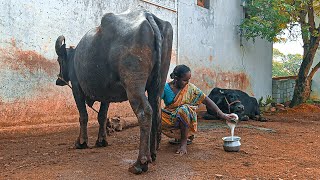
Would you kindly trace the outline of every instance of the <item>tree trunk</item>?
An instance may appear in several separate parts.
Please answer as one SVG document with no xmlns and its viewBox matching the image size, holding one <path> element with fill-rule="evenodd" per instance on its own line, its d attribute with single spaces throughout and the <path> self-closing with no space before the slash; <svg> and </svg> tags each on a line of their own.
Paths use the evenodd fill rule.
<svg viewBox="0 0 320 180">
<path fill-rule="evenodd" d="M 319 63 L 312 69 L 310 75 L 309 73 L 314 60 L 315 55 L 317 50 L 319 46 L 320 36 L 316 34 L 320 32 L 320 27 L 316 28 L 315 26 L 314 5 L 313 0 L 309 0 L 306 5 L 307 6 L 301 8 L 299 22 L 301 26 L 302 38 L 304 45 L 304 51 L 303 60 L 299 70 L 298 77 L 296 81 L 293 97 L 292 102 L 291 100 L 290 107 L 298 105 L 305 102 L 310 96 L 311 90 L 311 81 L 315 73 L 319 68 L 320 64 Z M 304 33 L 303 29 L 308 29 L 309 34 Z"/>
<path fill-rule="evenodd" d="M 304 54 L 302 63 L 299 70 L 298 78 L 296 81 L 293 97 L 292 102 L 291 100 L 290 107 L 292 107 L 298 105 L 305 102 L 310 97 L 311 89 L 311 81 L 315 73 L 319 68 L 319 63 L 312 69 L 310 74 L 309 74 L 317 49 L 319 45 L 319 40 L 320 38 L 316 37 L 311 37 L 311 42 L 309 46 L 305 46 L 304 49 Z"/>
<path fill-rule="evenodd" d="M 292 107 L 300 104 L 305 102 L 309 97 L 311 92 L 311 78 L 308 77 L 309 72 L 311 68 L 316 51 L 319 45 L 319 41 L 318 37 L 313 36 L 313 32 L 316 30 L 314 20 L 314 16 L 313 3 L 312 1 L 308 1 L 308 2 L 302 9 L 301 8 L 299 21 L 301 28 L 303 44 L 304 44 L 303 48 L 304 48 L 303 60 L 300 67 L 294 90 L 293 98 L 289 106 Z M 309 35 L 303 32 L 303 29 L 308 29 L 309 31 Z"/>
<path fill-rule="evenodd" d="M 296 81 L 293 97 L 292 102 L 291 100 L 290 107 L 291 107 L 304 103 L 310 97 L 311 89 L 311 80 L 309 80 L 309 78 L 302 79 L 298 78 Z"/>
</svg>

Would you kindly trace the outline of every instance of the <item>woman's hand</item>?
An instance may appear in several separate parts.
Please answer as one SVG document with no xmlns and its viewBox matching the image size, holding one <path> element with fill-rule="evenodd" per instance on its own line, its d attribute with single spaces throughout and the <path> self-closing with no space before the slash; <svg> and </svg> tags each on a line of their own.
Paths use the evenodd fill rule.
<svg viewBox="0 0 320 180">
<path fill-rule="evenodd" d="M 228 122 L 237 123 L 239 118 L 238 117 L 236 114 L 232 113 L 230 114 L 224 114 L 222 118 Z"/>
<path fill-rule="evenodd" d="M 234 113 L 228 114 L 223 113 L 219 108 L 210 98 L 206 97 L 205 98 L 203 102 L 207 107 L 209 109 L 214 112 L 216 112 L 218 116 L 222 119 L 226 120 L 228 122 L 237 123 L 238 121 L 238 116 L 235 114 Z"/>
</svg>

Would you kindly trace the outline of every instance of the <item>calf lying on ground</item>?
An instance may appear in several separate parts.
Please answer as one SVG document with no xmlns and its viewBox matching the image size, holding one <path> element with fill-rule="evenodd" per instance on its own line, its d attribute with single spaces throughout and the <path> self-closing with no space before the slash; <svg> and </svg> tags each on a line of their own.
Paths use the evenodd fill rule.
<svg viewBox="0 0 320 180">
<path fill-rule="evenodd" d="M 262 121 L 266 121 L 266 119 L 262 117 L 261 118 L 259 106 L 257 101 L 254 97 L 250 97 L 247 93 L 244 92 L 239 90 L 229 89 L 214 88 L 210 93 L 208 97 L 214 101 L 221 110 L 225 113 L 236 113 L 241 121 L 245 121 L 250 119 Z M 206 119 L 216 119 L 218 118 L 215 113 L 207 109 L 207 114 L 203 117 Z"/>
</svg>

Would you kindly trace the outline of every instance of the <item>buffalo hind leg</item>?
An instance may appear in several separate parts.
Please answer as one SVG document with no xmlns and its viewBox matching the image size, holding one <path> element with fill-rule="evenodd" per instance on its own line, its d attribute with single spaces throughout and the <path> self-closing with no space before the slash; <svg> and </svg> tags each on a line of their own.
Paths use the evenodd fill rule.
<svg viewBox="0 0 320 180">
<path fill-rule="evenodd" d="M 99 129 L 98 138 L 95 145 L 97 147 L 106 147 L 108 144 L 106 138 L 106 127 L 107 113 L 109 105 L 109 103 L 102 103 L 101 101 L 101 103 L 98 115 Z"/>
<path fill-rule="evenodd" d="M 73 95 L 79 112 L 80 118 L 79 116 L 80 129 L 80 133 L 75 143 L 75 147 L 78 149 L 83 149 L 88 148 L 88 138 L 87 131 L 88 115 L 85 103 L 85 99 L 84 95 L 80 89 L 79 85 L 75 84 L 77 85 L 72 84 L 72 89 Z"/>
<path fill-rule="evenodd" d="M 141 174 L 142 172 L 146 172 L 148 169 L 148 163 L 152 161 L 150 153 L 150 137 L 152 113 L 152 109 L 150 105 L 144 92 L 144 88 L 138 87 L 129 87 L 127 91 L 128 98 L 132 108 L 137 117 L 139 123 L 140 129 L 140 136 L 139 153 L 137 161 L 135 162 L 133 166 L 129 168 L 129 172 L 136 174 Z"/>
<path fill-rule="evenodd" d="M 152 124 L 150 136 L 150 149 L 152 161 L 154 161 L 156 160 L 157 150 L 159 147 L 160 142 L 161 138 L 161 123 L 160 104 L 160 90 L 159 90 L 156 88 L 151 88 L 147 90 L 148 94 L 148 99 L 153 111 L 152 118 Z"/>
</svg>

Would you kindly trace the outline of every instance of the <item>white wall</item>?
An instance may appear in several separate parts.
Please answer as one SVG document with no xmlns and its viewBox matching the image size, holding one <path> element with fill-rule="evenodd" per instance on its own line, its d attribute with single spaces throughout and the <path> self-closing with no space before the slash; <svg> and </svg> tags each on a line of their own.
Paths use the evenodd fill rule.
<svg viewBox="0 0 320 180">
<path fill-rule="evenodd" d="M 174 0 L 155 0 L 153 4 L 147 3 L 141 0 L 128 0 L 124 1 L 112 0 L 45 0 L 47 1 L 39 0 L 0 0 L 0 61 L 0 95 L 2 101 L 6 102 L 10 102 L 39 95 L 38 89 L 48 84 L 55 90 L 59 89 L 53 86 L 58 72 L 54 45 L 58 35 L 65 35 L 67 46 L 71 45 L 76 46 L 84 34 L 92 28 L 100 25 L 101 18 L 106 12 L 120 13 L 129 9 L 134 10 L 141 6 L 147 9 L 162 19 L 171 22 L 175 32 L 177 27 L 176 16 L 176 12 L 172 11 L 177 8 Z M 25 61 L 30 60 L 41 65 L 44 61 L 38 62 L 34 61 L 41 61 L 33 56 L 43 56 L 42 60 L 45 59 L 52 62 L 51 67 L 56 71 L 49 74 L 46 72 L 39 72 L 42 66 L 36 67 L 30 63 L 30 67 L 26 67 Z M 175 54 L 177 46 L 176 41 L 176 33 L 174 33 L 173 46 L 173 54 Z M 19 62 L 14 62 L 17 68 L 12 68 L 12 55 L 14 60 Z M 33 55 L 27 55 L 28 51 L 32 51 Z M 173 55 L 172 61 L 176 62 L 176 57 Z M 168 9 L 160 8 L 160 6 L 168 7 Z M 24 54 L 26 59 L 20 59 Z M 25 70 L 32 68 L 30 72 Z"/>
<path fill-rule="evenodd" d="M 140 6 L 144 7 L 161 18 L 172 23 L 174 30 L 176 26 L 176 13 L 150 4 L 140 0 L 126 0 L 122 1 L 114 0 L 47 0 L 41 0 L 0 0 L 0 20 L 1 18 L 0 27 L 1 31 L 0 44 L 2 47 L 6 44 L 11 43 L 12 37 L 21 48 L 26 49 L 34 50 L 48 58 L 55 58 L 54 44 L 57 37 L 62 34 L 65 35 L 68 45 L 77 45 L 81 38 L 86 32 L 100 24 L 101 17 L 107 12 L 120 13 L 129 9 L 135 9 Z M 159 5 L 164 5 L 175 9 L 175 0 L 157 0 Z M 176 47 L 176 32 L 174 35 L 174 47 Z"/>
<path fill-rule="evenodd" d="M 272 94 L 272 45 L 273 44 L 257 38 L 254 43 L 243 40 L 243 46 L 240 46 L 239 25 L 243 16 L 243 11 L 239 1 L 223 0 L 211 0 L 209 9 L 203 8 L 196 5 L 196 0 L 180 0 L 178 6 L 178 61 L 179 63 L 191 66 L 194 74 L 191 80 L 208 94 L 213 87 L 231 88 L 240 89 L 258 98 L 265 97 Z"/>
<path fill-rule="evenodd" d="M 78 113 L 71 91 L 67 86 L 61 87 L 55 85 L 56 76 L 59 70 L 54 47 L 57 37 L 62 34 L 66 37 L 66 45 L 77 45 L 83 35 L 89 30 L 99 25 L 102 15 L 108 12 L 119 13 L 129 9 L 135 9 L 140 6 L 144 7 L 162 19 L 171 22 L 175 32 L 177 27 L 176 16 L 176 4 L 174 0 L 152 0 L 153 4 L 147 3 L 141 0 L 29 0 L 0 0 L 0 118 L 0 125 L 12 126 L 13 125 L 23 125 L 66 122 L 78 122 Z M 128 103 L 111 104 L 108 115 L 124 116 L 133 115 Z M 174 33 L 172 62 L 176 61 L 175 54 L 177 46 L 176 41 L 177 37 L 177 33 Z M 90 117 L 96 117 L 93 111 L 88 110 Z M 123 111 L 112 111 L 112 109 L 123 109 Z M 159 6 L 165 6 L 169 8 L 162 8 Z M 94 104 L 97 107 L 99 103 Z"/>
<path fill-rule="evenodd" d="M 320 71 L 318 70 L 315 74 L 312 80 L 312 84 L 311 89 L 312 90 L 310 95 L 310 99 L 318 101 L 320 101 Z M 317 64 L 318 64 L 320 60 L 320 56 L 319 47 L 315 56 L 313 64 L 311 69 Z"/>
<path fill-rule="evenodd" d="M 243 41 L 243 45 L 241 48 L 237 25 L 241 24 L 242 11 L 240 1 L 228 0 L 210 0 L 210 9 L 203 8 L 196 5 L 196 0 L 167 0 L 47 0 L 0 0 L 0 112 L 5 115 L 4 121 L 9 117 L 18 121 L 33 117 L 30 113 L 48 115 L 53 115 L 56 119 L 58 114 L 64 114 L 72 112 L 77 115 L 75 106 L 70 89 L 66 87 L 59 87 L 55 86 L 56 75 L 59 70 L 54 47 L 56 38 L 62 34 L 66 37 L 66 45 L 77 45 L 83 35 L 92 28 L 98 26 L 104 13 L 110 12 L 119 13 L 129 9 L 135 9 L 140 6 L 144 7 L 162 19 L 171 22 L 174 29 L 172 64 L 170 72 L 177 63 L 177 57 L 179 64 L 188 64 L 192 69 L 193 74 L 192 82 L 201 88 L 205 93 L 209 93 L 212 88 L 217 87 L 241 89 L 258 98 L 262 96 L 271 95 L 272 87 L 271 71 L 272 45 L 262 40 L 257 39 L 255 43 Z"/>
<path fill-rule="evenodd" d="M 312 84 L 311 89 L 310 99 L 318 101 L 320 101 L 320 70 L 318 70 L 315 74 L 312 80 Z M 320 62 L 320 47 L 318 47 L 314 60 L 313 64 L 310 71 L 311 71 L 314 66 Z M 318 26 L 320 21 L 319 17 L 316 17 L 315 22 Z"/>
</svg>

